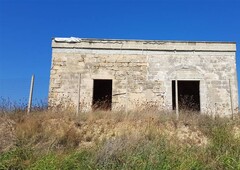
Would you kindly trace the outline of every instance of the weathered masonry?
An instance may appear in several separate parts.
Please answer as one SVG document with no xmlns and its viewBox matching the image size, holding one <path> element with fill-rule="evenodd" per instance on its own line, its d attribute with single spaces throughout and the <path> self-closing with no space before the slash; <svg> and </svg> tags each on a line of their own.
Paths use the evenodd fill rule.
<svg viewBox="0 0 240 170">
<path fill-rule="evenodd" d="M 180 109 L 186 108 L 200 111 L 204 113 L 210 113 L 227 115 L 238 111 L 238 95 L 236 65 L 236 44 L 231 42 L 201 42 L 167 41 L 127 40 L 66 38 L 54 38 L 52 41 L 52 62 L 49 93 L 49 105 L 53 107 L 79 107 L 81 111 L 89 111 L 95 108 L 117 110 L 130 110 L 142 107 L 156 107 L 160 110 L 171 110 L 176 108 L 176 89 L 178 92 L 178 104 Z"/>
</svg>

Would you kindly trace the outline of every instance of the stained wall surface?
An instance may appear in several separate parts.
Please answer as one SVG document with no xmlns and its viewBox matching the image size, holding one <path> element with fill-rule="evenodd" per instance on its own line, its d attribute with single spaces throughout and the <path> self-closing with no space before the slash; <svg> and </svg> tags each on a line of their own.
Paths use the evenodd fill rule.
<svg viewBox="0 0 240 170">
<path fill-rule="evenodd" d="M 52 41 L 52 61 L 49 92 L 49 105 L 53 107 L 59 107 L 64 108 L 71 107 L 75 108 L 79 104 L 81 111 L 89 111 L 92 109 L 93 91 L 93 83 L 94 79 L 111 79 L 113 83 L 112 86 L 112 110 L 130 110 L 142 107 L 156 107 L 160 110 L 172 110 L 172 80 L 195 80 L 200 82 L 200 106 L 201 112 L 225 115 L 230 115 L 232 111 L 237 112 L 238 108 L 238 97 L 236 65 L 236 44 L 229 42 L 191 42 L 169 41 L 152 41 L 130 40 L 81 39 L 79 38 L 54 38 Z M 81 100 L 78 104 L 78 98 Z"/>
</svg>

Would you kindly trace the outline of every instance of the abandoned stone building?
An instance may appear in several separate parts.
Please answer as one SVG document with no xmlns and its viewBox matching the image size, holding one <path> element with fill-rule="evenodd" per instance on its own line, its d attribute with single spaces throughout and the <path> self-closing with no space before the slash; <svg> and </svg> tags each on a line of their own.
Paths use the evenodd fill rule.
<svg viewBox="0 0 240 170">
<path fill-rule="evenodd" d="M 78 108 L 84 112 L 93 110 L 91 109 L 126 110 L 138 109 L 144 107 L 154 107 L 160 110 L 174 110 L 177 106 L 181 109 L 191 109 L 205 113 L 211 113 L 228 115 L 238 111 L 238 92 L 236 66 L 236 43 L 230 42 L 199 42 L 177 41 L 127 40 L 99 39 L 61 38 L 52 38 L 52 61 L 49 92 L 49 105 L 53 107 L 71 107 Z"/>
</svg>

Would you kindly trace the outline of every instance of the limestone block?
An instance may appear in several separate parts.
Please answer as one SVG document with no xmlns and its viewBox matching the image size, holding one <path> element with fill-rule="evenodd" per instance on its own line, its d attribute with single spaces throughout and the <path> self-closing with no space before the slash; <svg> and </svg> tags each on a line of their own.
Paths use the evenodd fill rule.
<svg viewBox="0 0 240 170">
<path fill-rule="evenodd" d="M 165 91 L 165 89 L 163 83 L 164 82 L 159 81 L 161 82 L 155 82 L 153 87 L 152 90 L 154 93 L 160 93 Z"/>
</svg>

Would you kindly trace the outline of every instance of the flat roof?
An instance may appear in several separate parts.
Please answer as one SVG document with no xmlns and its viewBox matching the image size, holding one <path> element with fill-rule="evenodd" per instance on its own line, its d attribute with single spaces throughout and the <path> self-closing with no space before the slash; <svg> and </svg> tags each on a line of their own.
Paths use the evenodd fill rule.
<svg viewBox="0 0 240 170">
<path fill-rule="evenodd" d="M 84 38 L 78 38 L 72 37 L 68 38 L 64 38 L 58 37 L 60 38 L 53 38 L 52 41 L 52 48 L 67 48 L 84 49 L 107 50 L 134 50 L 157 51 L 202 51 L 225 52 L 235 52 L 236 50 L 236 43 L 234 42 L 227 42 L 205 41 L 174 41 L 146 40 L 139 40 L 111 39 L 106 39 Z"/>
<path fill-rule="evenodd" d="M 161 42 L 159 43 L 163 42 L 180 43 L 225 43 L 236 44 L 236 42 L 232 41 L 196 41 L 180 40 L 151 40 L 135 39 L 113 39 L 97 38 L 86 38 L 70 37 L 54 37 L 51 39 L 57 42 L 77 42 L 75 43 L 82 41 L 124 41 L 143 42 Z"/>
</svg>

